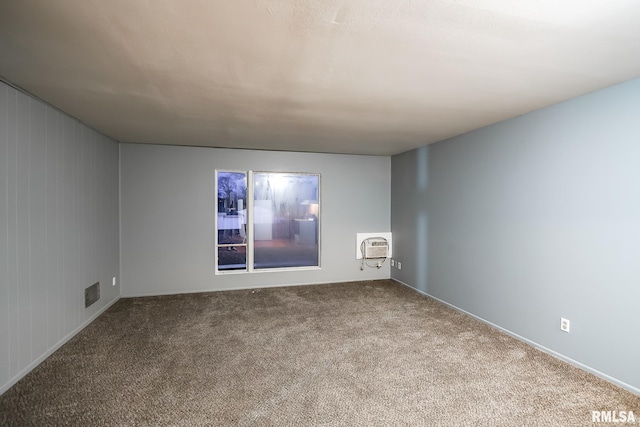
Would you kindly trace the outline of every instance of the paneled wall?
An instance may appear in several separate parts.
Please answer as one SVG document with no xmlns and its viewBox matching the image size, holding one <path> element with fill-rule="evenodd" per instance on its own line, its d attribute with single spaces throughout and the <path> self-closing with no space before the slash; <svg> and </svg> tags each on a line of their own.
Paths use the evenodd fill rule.
<svg viewBox="0 0 640 427">
<path fill-rule="evenodd" d="M 44 103 L 0 82 L 0 394 L 56 349 L 119 297 L 119 285 L 112 287 L 112 277 L 119 275 L 119 209 L 118 144 Z M 98 281 L 101 285 L 101 296 L 98 302 L 84 309 L 84 288 Z"/>
</svg>

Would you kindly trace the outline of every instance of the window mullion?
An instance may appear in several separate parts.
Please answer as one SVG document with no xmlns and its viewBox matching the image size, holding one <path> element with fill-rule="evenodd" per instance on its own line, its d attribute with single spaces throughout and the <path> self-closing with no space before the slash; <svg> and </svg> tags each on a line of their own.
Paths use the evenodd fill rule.
<svg viewBox="0 0 640 427">
<path fill-rule="evenodd" d="M 251 273 L 254 269 L 254 193 L 254 184 L 253 171 L 249 169 L 247 177 L 247 207 L 246 223 L 247 264 L 247 271 Z"/>
</svg>

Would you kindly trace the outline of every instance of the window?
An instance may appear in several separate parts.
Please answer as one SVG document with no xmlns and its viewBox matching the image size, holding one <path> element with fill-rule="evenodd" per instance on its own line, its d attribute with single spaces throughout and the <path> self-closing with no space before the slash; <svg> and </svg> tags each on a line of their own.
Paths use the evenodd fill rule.
<svg viewBox="0 0 640 427">
<path fill-rule="evenodd" d="M 254 234 L 254 269 L 293 267 L 318 266 L 318 221 L 319 203 L 318 198 L 319 176 L 287 173 L 254 173 L 254 212 L 253 216 Z"/>
<path fill-rule="evenodd" d="M 252 271 L 273 269 L 315 267 L 319 267 L 320 179 L 318 174 L 287 173 L 275 172 L 252 172 L 218 171 L 216 175 L 218 188 L 217 241 L 217 271 Z"/>
<path fill-rule="evenodd" d="M 247 208 L 247 172 L 218 172 L 217 177 L 218 194 L 217 223 L 217 250 L 218 270 L 247 270 L 247 245 L 246 240 Z"/>
</svg>

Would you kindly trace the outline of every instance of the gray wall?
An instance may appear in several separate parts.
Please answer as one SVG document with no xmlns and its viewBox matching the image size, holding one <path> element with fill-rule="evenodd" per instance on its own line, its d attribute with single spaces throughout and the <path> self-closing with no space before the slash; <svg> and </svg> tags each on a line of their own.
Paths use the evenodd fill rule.
<svg viewBox="0 0 640 427">
<path fill-rule="evenodd" d="M 111 278 L 119 273 L 118 246 L 118 145 L 51 107 L 0 82 L 0 394 L 51 353 L 119 297 L 119 289 L 111 287 Z M 88 309 L 84 308 L 84 288 L 97 281 L 101 282 L 102 293 L 99 301 Z"/>
<path fill-rule="evenodd" d="M 392 158 L 392 187 L 403 189 L 392 193 L 392 223 L 395 257 L 403 262 L 403 270 L 392 269 L 392 277 L 483 319 L 601 374 L 636 392 L 640 392 L 640 343 L 638 332 L 640 321 L 640 166 L 640 80 L 634 80 Z M 573 329 L 567 334 L 559 330 L 560 317 L 569 318 Z"/>
<path fill-rule="evenodd" d="M 318 283 L 386 278 L 390 276 L 388 263 L 380 270 L 366 268 L 364 272 L 359 269 L 359 262 L 355 259 L 356 233 L 390 231 L 390 157 L 316 154 L 147 145 L 121 144 L 121 264 L 123 296 L 152 295 L 268 286 Z M 249 274 L 215 275 L 214 262 L 215 213 L 217 208 L 217 193 L 214 180 L 215 169 L 261 170 L 266 171 L 314 172 L 321 173 L 321 269 L 290 272 L 262 272 Z"/>
</svg>

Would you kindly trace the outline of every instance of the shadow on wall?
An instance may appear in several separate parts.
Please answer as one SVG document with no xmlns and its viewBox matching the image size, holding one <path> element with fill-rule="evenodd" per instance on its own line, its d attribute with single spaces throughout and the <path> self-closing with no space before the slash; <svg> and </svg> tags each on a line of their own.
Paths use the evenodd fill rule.
<svg viewBox="0 0 640 427">
<path fill-rule="evenodd" d="M 415 279 L 415 285 L 420 291 L 428 293 L 428 190 L 429 179 L 428 172 L 428 147 L 422 147 L 416 151 L 416 182 L 415 207 L 417 211 L 415 218 L 415 255 L 414 259 L 415 271 L 413 276 Z"/>
</svg>

